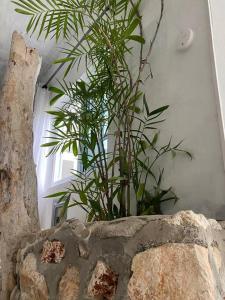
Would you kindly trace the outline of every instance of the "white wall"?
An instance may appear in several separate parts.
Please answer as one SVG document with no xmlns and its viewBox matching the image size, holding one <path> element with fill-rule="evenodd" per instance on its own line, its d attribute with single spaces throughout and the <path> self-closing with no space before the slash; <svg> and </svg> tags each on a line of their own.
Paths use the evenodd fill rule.
<svg viewBox="0 0 225 300">
<path fill-rule="evenodd" d="M 191 209 L 197 212 L 201 212 L 211 217 L 220 219 L 225 217 L 225 178 L 220 131 L 220 121 L 217 113 L 218 101 L 218 96 L 215 77 L 215 72 L 212 48 L 208 4 L 206 0 L 166 0 L 164 17 L 157 41 L 152 56 L 152 70 L 155 78 L 147 84 L 146 90 L 151 107 L 156 107 L 163 104 L 169 104 L 170 108 L 166 115 L 167 119 L 162 128 L 162 139 L 166 140 L 172 135 L 175 143 L 185 138 L 183 147 L 193 153 L 194 157 L 193 162 L 180 156 L 174 160 L 169 158 L 164 162 L 165 170 L 165 186 L 173 186 L 180 199 L 175 207 L 165 206 L 165 213 L 170 213 L 182 209 Z M 156 20 L 156 16 L 159 15 L 159 0 L 150 1 L 146 0 L 142 9 L 146 40 L 151 38 L 150 29 Z M 191 27 L 195 34 L 193 45 L 185 51 L 177 51 L 177 41 L 180 31 Z M 218 71 L 225 81 L 225 33 L 224 35 L 223 43 L 224 51 L 217 51 L 222 58 L 220 67 Z M 217 42 L 221 41 L 225 12 L 225 5 L 223 0 L 210 1 L 223 3 L 224 9 L 220 13 L 219 36 Z M 220 90 L 222 96 L 225 97 L 225 83 Z"/>
</svg>

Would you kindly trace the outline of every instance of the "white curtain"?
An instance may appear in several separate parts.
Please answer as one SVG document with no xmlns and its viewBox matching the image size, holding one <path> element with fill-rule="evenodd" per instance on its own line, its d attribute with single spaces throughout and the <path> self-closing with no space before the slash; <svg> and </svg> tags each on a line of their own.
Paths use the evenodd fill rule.
<svg viewBox="0 0 225 300">
<path fill-rule="evenodd" d="M 49 117 L 48 119 L 46 111 L 49 110 L 49 106 L 50 92 L 46 89 L 44 89 L 38 86 L 36 92 L 34 106 L 34 115 L 33 126 L 34 140 L 33 151 L 34 161 L 36 166 L 36 170 L 38 187 L 38 202 L 40 223 L 42 228 L 46 228 L 49 227 L 49 224 L 46 224 L 46 216 L 48 213 L 50 218 L 52 206 L 51 206 L 46 199 L 43 199 L 44 194 L 46 189 L 45 184 L 46 186 L 46 173 L 47 165 L 48 161 L 46 157 L 46 149 L 40 146 L 47 141 L 43 138 L 46 136 L 46 130 L 48 127 Z"/>
</svg>

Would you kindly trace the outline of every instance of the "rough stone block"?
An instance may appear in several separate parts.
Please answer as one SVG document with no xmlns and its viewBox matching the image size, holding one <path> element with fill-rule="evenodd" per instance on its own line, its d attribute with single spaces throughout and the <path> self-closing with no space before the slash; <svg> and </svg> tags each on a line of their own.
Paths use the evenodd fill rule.
<svg viewBox="0 0 225 300">
<path fill-rule="evenodd" d="M 93 298 L 96 299 L 101 299 L 112 300 L 115 294 L 117 286 L 118 276 L 116 273 L 111 270 L 109 266 L 107 266 L 104 262 L 100 261 L 98 261 L 94 271 L 91 278 L 88 288 L 88 295 Z"/>
<path fill-rule="evenodd" d="M 64 257 L 65 255 L 65 249 L 63 244 L 59 241 L 55 240 L 56 241 L 46 241 L 43 246 L 42 254 L 41 259 L 42 263 L 60 263 Z"/>
<path fill-rule="evenodd" d="M 37 271 L 37 261 L 34 255 L 30 253 L 31 254 L 28 254 L 23 262 L 22 266 L 20 270 L 20 282 L 21 300 L 48 300 L 49 298 L 47 285 L 44 276 Z"/>
<path fill-rule="evenodd" d="M 18 262 L 17 267 L 20 284 L 15 291 L 15 295 L 21 294 L 21 300 L 77 300 L 98 300 L 221 300 L 225 300 L 225 231 L 217 221 L 208 219 L 202 215 L 198 215 L 190 211 L 184 211 L 172 216 L 155 216 L 133 217 L 107 222 L 98 222 L 90 224 L 82 224 L 76 220 L 71 220 L 52 229 L 34 236 L 32 241 L 19 251 L 17 257 Z M 85 251 L 89 255 L 81 255 L 81 244 Z"/>
<path fill-rule="evenodd" d="M 169 244 L 148 250 L 135 256 L 132 265 L 132 270 L 133 274 L 128 285 L 128 293 L 131 300 L 178 300 L 185 299 L 212 300 L 219 299 L 217 293 L 214 277 L 208 258 L 208 249 L 197 245 L 183 244 Z"/>
<path fill-rule="evenodd" d="M 80 275 L 78 270 L 74 267 L 68 267 L 66 271 L 61 280 L 59 284 L 59 300 L 79 300 L 80 280 Z"/>
</svg>

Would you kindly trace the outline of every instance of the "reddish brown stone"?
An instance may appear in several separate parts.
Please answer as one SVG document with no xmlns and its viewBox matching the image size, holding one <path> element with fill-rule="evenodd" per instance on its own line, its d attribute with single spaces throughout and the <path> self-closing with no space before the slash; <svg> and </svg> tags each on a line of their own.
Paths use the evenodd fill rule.
<svg viewBox="0 0 225 300">
<path fill-rule="evenodd" d="M 47 241 L 44 243 L 42 252 L 41 259 L 42 263 L 60 263 L 64 257 L 65 255 L 65 248 L 61 241 L 53 240 L 55 241 Z"/>
<path fill-rule="evenodd" d="M 88 289 L 88 294 L 89 296 L 94 298 L 95 299 L 99 297 L 104 297 L 104 299 L 111 300 L 114 296 L 116 291 L 118 279 L 118 275 L 109 268 L 104 262 L 100 261 L 98 261 L 89 284 Z"/>
</svg>

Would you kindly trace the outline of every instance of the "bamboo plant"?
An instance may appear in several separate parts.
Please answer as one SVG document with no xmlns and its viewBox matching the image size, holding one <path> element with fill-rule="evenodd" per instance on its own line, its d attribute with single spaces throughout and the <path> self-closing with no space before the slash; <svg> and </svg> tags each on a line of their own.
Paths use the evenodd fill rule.
<svg viewBox="0 0 225 300">
<path fill-rule="evenodd" d="M 166 145 L 159 145 L 159 135 L 158 124 L 164 122 L 163 115 L 170 106 L 166 105 L 151 109 L 143 91 L 144 86 L 147 81 L 143 75 L 150 63 L 151 53 L 156 39 L 159 32 L 164 10 L 164 0 L 159 0 L 161 8 L 152 38 L 150 42 L 145 40 L 140 9 L 143 0 L 122 0 L 15 0 L 16 11 L 29 17 L 27 32 L 37 33 L 38 37 L 42 36 L 46 39 L 54 37 L 58 41 L 64 38 L 66 46 L 62 51 L 62 57 L 54 63 L 65 63 L 65 76 L 56 87 L 48 88 L 55 94 L 50 104 L 57 105 L 57 101 L 64 96 L 63 105 L 48 112 L 54 119 L 50 133 L 52 140 L 42 146 L 51 148 L 49 155 L 53 155 L 57 152 L 72 151 L 82 164 L 82 170 L 72 170 L 73 178 L 67 189 L 61 192 L 47 196 L 51 198 L 58 198 L 59 202 L 64 202 L 64 212 L 71 206 L 80 206 L 85 210 L 88 216 L 88 221 L 97 220 L 109 220 L 132 215 L 132 206 L 135 206 L 137 215 L 161 213 L 161 202 L 178 200 L 171 187 L 165 190 L 161 187 L 163 175 L 159 162 L 162 156 L 172 153 L 173 157 L 178 153 L 183 153 L 191 157 L 190 153 L 181 148 L 181 143 L 173 145 L 170 139 Z M 85 65 L 86 80 L 67 81 L 67 75 L 71 77 L 75 70 Z M 137 67 L 137 71 L 132 70 L 128 61 L 131 57 Z M 82 43 L 75 47 L 83 35 Z M 152 77 L 151 71 L 148 80 Z"/>
</svg>

